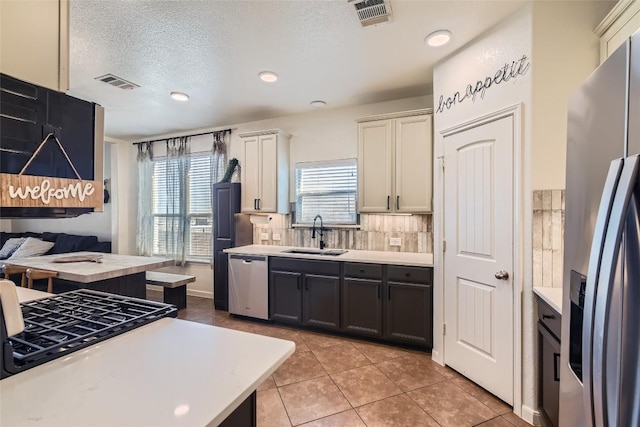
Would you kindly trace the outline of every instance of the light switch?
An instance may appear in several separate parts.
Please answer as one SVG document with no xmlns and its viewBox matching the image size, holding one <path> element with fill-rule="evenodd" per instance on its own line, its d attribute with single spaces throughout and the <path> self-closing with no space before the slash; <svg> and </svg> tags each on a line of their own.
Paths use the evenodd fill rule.
<svg viewBox="0 0 640 427">
<path fill-rule="evenodd" d="M 392 246 L 402 246 L 402 239 L 400 238 L 392 238 L 394 237 L 390 238 L 390 242 L 389 245 Z"/>
<path fill-rule="evenodd" d="M 260 239 L 263 240 L 269 240 L 269 233 L 267 232 L 265 233 L 260 233 Z"/>
<path fill-rule="evenodd" d="M 272 238 L 272 240 L 276 241 L 280 241 L 281 239 L 281 235 L 278 233 L 273 233 Z"/>
</svg>

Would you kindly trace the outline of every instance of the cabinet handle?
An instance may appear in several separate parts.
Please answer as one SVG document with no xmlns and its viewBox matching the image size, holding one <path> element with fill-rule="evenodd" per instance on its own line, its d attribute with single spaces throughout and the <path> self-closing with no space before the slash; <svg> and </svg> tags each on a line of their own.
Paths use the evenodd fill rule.
<svg viewBox="0 0 640 427">
<path fill-rule="evenodd" d="M 545 319 L 554 319 L 557 318 L 553 315 L 551 315 L 543 314 L 542 318 Z"/>
<path fill-rule="evenodd" d="M 399 210 L 400 208 L 399 203 L 400 197 L 399 194 L 396 198 L 396 209 Z"/>
<path fill-rule="evenodd" d="M 388 194 L 387 199 L 387 210 L 390 210 L 390 197 Z"/>
<path fill-rule="evenodd" d="M 261 199 L 257 199 L 258 210 L 261 210 Z"/>
<path fill-rule="evenodd" d="M 257 210 L 257 199 L 254 199 L 254 210 Z"/>
<path fill-rule="evenodd" d="M 307 291 L 309 290 L 308 283 L 309 282 L 305 281 L 305 290 Z"/>
<path fill-rule="evenodd" d="M 553 356 L 553 361 L 554 365 L 553 368 L 554 376 L 554 380 L 555 382 L 559 382 L 560 380 L 560 378 L 558 374 L 558 358 L 560 357 L 560 353 L 554 353 Z"/>
<path fill-rule="evenodd" d="M 379 300 L 381 297 L 381 285 L 377 285 L 377 294 Z"/>
<path fill-rule="evenodd" d="M 388 290 L 388 300 L 391 300 L 391 288 L 389 285 Z"/>
</svg>

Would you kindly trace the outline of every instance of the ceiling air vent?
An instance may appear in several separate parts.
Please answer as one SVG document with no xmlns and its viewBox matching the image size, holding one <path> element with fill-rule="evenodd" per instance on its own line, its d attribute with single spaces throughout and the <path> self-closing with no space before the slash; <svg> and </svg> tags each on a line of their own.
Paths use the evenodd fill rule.
<svg viewBox="0 0 640 427">
<path fill-rule="evenodd" d="M 108 74 L 95 78 L 95 79 L 111 85 L 121 89 L 128 90 L 134 89 L 140 87 L 140 86 L 136 84 L 123 79 L 112 74 Z"/>
<path fill-rule="evenodd" d="M 391 17 L 391 8 L 389 2 L 385 0 L 365 0 L 361 1 L 355 0 L 348 0 L 349 2 L 353 2 L 359 19 L 363 27 L 377 24 L 389 21 Z"/>
</svg>

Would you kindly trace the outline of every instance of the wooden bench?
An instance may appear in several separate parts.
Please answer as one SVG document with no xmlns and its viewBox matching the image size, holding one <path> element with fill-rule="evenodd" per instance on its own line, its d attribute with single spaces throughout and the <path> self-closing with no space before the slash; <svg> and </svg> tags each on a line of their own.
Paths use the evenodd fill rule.
<svg viewBox="0 0 640 427">
<path fill-rule="evenodd" d="M 166 303 L 175 305 L 178 309 L 186 308 L 186 304 L 187 300 L 186 295 L 186 284 L 196 281 L 195 276 L 183 275 L 169 273 L 150 271 L 146 271 L 146 283 L 150 285 L 163 286 L 163 301 Z"/>
</svg>

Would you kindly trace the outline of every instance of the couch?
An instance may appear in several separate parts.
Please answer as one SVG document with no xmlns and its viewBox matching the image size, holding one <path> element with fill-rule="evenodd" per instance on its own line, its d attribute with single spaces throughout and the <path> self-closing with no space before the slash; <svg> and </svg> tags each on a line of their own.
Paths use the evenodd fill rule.
<svg viewBox="0 0 640 427">
<path fill-rule="evenodd" d="M 9 238 L 32 237 L 55 243 L 54 246 L 44 255 L 58 254 L 85 251 L 94 252 L 111 253 L 111 242 L 99 242 L 97 236 L 86 236 L 61 233 L 54 233 L 48 232 L 40 233 L 26 232 L 22 233 L 0 232 L 0 247 L 2 247 Z"/>
<path fill-rule="evenodd" d="M 83 251 L 94 252 L 111 253 L 111 241 L 100 242 L 96 236 L 86 236 L 61 233 L 54 233 L 48 232 L 40 233 L 26 232 L 22 233 L 0 232 L 0 249 L 9 238 L 32 237 L 55 243 L 54 245 L 45 255 L 49 255 Z M 67 282 L 58 279 L 54 279 L 54 292 L 57 293 L 75 289 L 76 287 L 71 285 Z M 34 288 L 40 290 L 46 290 L 46 280 L 41 281 L 34 281 Z M 20 275 L 15 276 L 11 276 L 10 279 L 19 285 L 20 281 Z M 4 277 L 4 271 L 0 271 L 2 279 Z M 3 261 L 0 259 L 0 266 L 3 266 Z"/>
</svg>

